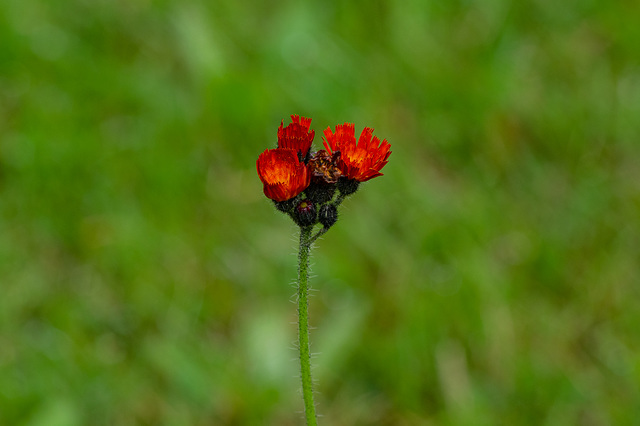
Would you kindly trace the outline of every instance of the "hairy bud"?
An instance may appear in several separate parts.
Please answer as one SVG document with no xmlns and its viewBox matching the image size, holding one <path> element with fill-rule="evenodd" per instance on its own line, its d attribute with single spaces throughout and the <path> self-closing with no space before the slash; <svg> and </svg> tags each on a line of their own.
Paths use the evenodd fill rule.
<svg viewBox="0 0 640 426">
<path fill-rule="evenodd" d="M 309 200 L 305 199 L 298 204 L 293 211 L 293 217 L 295 221 L 299 226 L 304 227 L 314 225 L 317 221 L 317 211 L 315 205 Z"/>
<path fill-rule="evenodd" d="M 332 204 L 326 204 L 321 207 L 319 212 L 318 219 L 319 221 L 324 227 L 329 228 L 337 222 L 338 216 L 338 212 L 336 206 Z"/>
</svg>

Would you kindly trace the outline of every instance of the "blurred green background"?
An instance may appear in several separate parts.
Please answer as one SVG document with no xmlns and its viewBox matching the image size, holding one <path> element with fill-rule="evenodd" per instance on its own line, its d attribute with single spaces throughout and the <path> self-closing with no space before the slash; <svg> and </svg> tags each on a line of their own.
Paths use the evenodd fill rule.
<svg viewBox="0 0 640 426">
<path fill-rule="evenodd" d="M 313 256 L 311 319 L 318 407 L 323 425 L 614 425 L 640 424 L 640 225 L 640 3 L 633 1 L 417 1 L 296 2 L 104 0 L 2 0 L 0 16 L 0 424 L 39 426 L 115 425 L 302 425 L 297 363 L 294 292 L 297 228 L 265 198 L 254 168 L 258 153 L 276 144 L 276 127 L 292 113 L 312 117 L 318 149 L 323 129 L 347 121 L 376 128 L 376 135 L 391 141 L 393 153 L 382 177 L 372 180 L 343 205 L 340 222 L 319 242 Z"/>
</svg>

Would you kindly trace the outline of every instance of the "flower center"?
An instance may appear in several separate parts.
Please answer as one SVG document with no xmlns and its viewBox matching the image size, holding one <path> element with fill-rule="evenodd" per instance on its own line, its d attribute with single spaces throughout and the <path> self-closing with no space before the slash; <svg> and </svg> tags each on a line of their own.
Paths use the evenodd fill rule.
<svg viewBox="0 0 640 426">
<path fill-rule="evenodd" d="M 317 182 L 336 183 L 342 175 L 337 166 L 337 162 L 340 157 L 340 152 L 336 151 L 332 156 L 325 150 L 320 150 L 313 155 L 309 162 L 309 165 L 312 171 L 312 178 Z"/>
</svg>

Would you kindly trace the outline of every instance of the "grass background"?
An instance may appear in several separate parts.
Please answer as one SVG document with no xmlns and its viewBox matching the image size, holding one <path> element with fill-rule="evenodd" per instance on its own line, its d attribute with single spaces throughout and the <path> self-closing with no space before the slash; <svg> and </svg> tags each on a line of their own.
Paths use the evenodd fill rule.
<svg viewBox="0 0 640 426">
<path fill-rule="evenodd" d="M 640 135 L 640 3 L 632 1 L 416 1 L 295 2 L 104 0 L 2 0 L 0 8 L 0 424 L 39 426 L 110 425 L 295 425 L 303 423 L 296 362 L 294 295 L 296 227 L 264 197 L 254 168 L 258 153 L 275 144 L 277 125 L 294 113 L 312 117 L 318 148 L 323 128 L 347 121 L 376 128 L 376 135 L 391 141 L 393 152 L 383 177 L 372 180 L 343 205 L 340 222 L 320 241 L 313 256 L 315 297 L 310 300 L 320 420 L 324 425 L 636 425 L 640 416 L 640 291 L 639 287 Z"/>
</svg>

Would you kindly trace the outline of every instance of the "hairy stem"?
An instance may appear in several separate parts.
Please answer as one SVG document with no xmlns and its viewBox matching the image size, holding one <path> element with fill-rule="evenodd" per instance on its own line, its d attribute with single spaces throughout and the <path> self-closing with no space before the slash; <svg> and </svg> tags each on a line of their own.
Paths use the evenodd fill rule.
<svg viewBox="0 0 640 426">
<path fill-rule="evenodd" d="M 312 226 L 301 227 L 299 253 L 298 259 L 299 263 L 298 276 L 298 304 L 299 326 L 299 349 L 301 373 L 303 395 L 306 421 L 308 426 L 317 426 L 317 421 L 313 396 L 311 371 L 310 356 L 309 328 L 308 313 L 308 293 L 309 259 L 312 240 L 311 241 Z"/>
<path fill-rule="evenodd" d="M 329 228 L 325 227 L 322 227 L 317 233 L 311 237 L 310 237 L 309 241 L 311 244 L 315 242 L 318 238 L 328 231 Z"/>
</svg>

